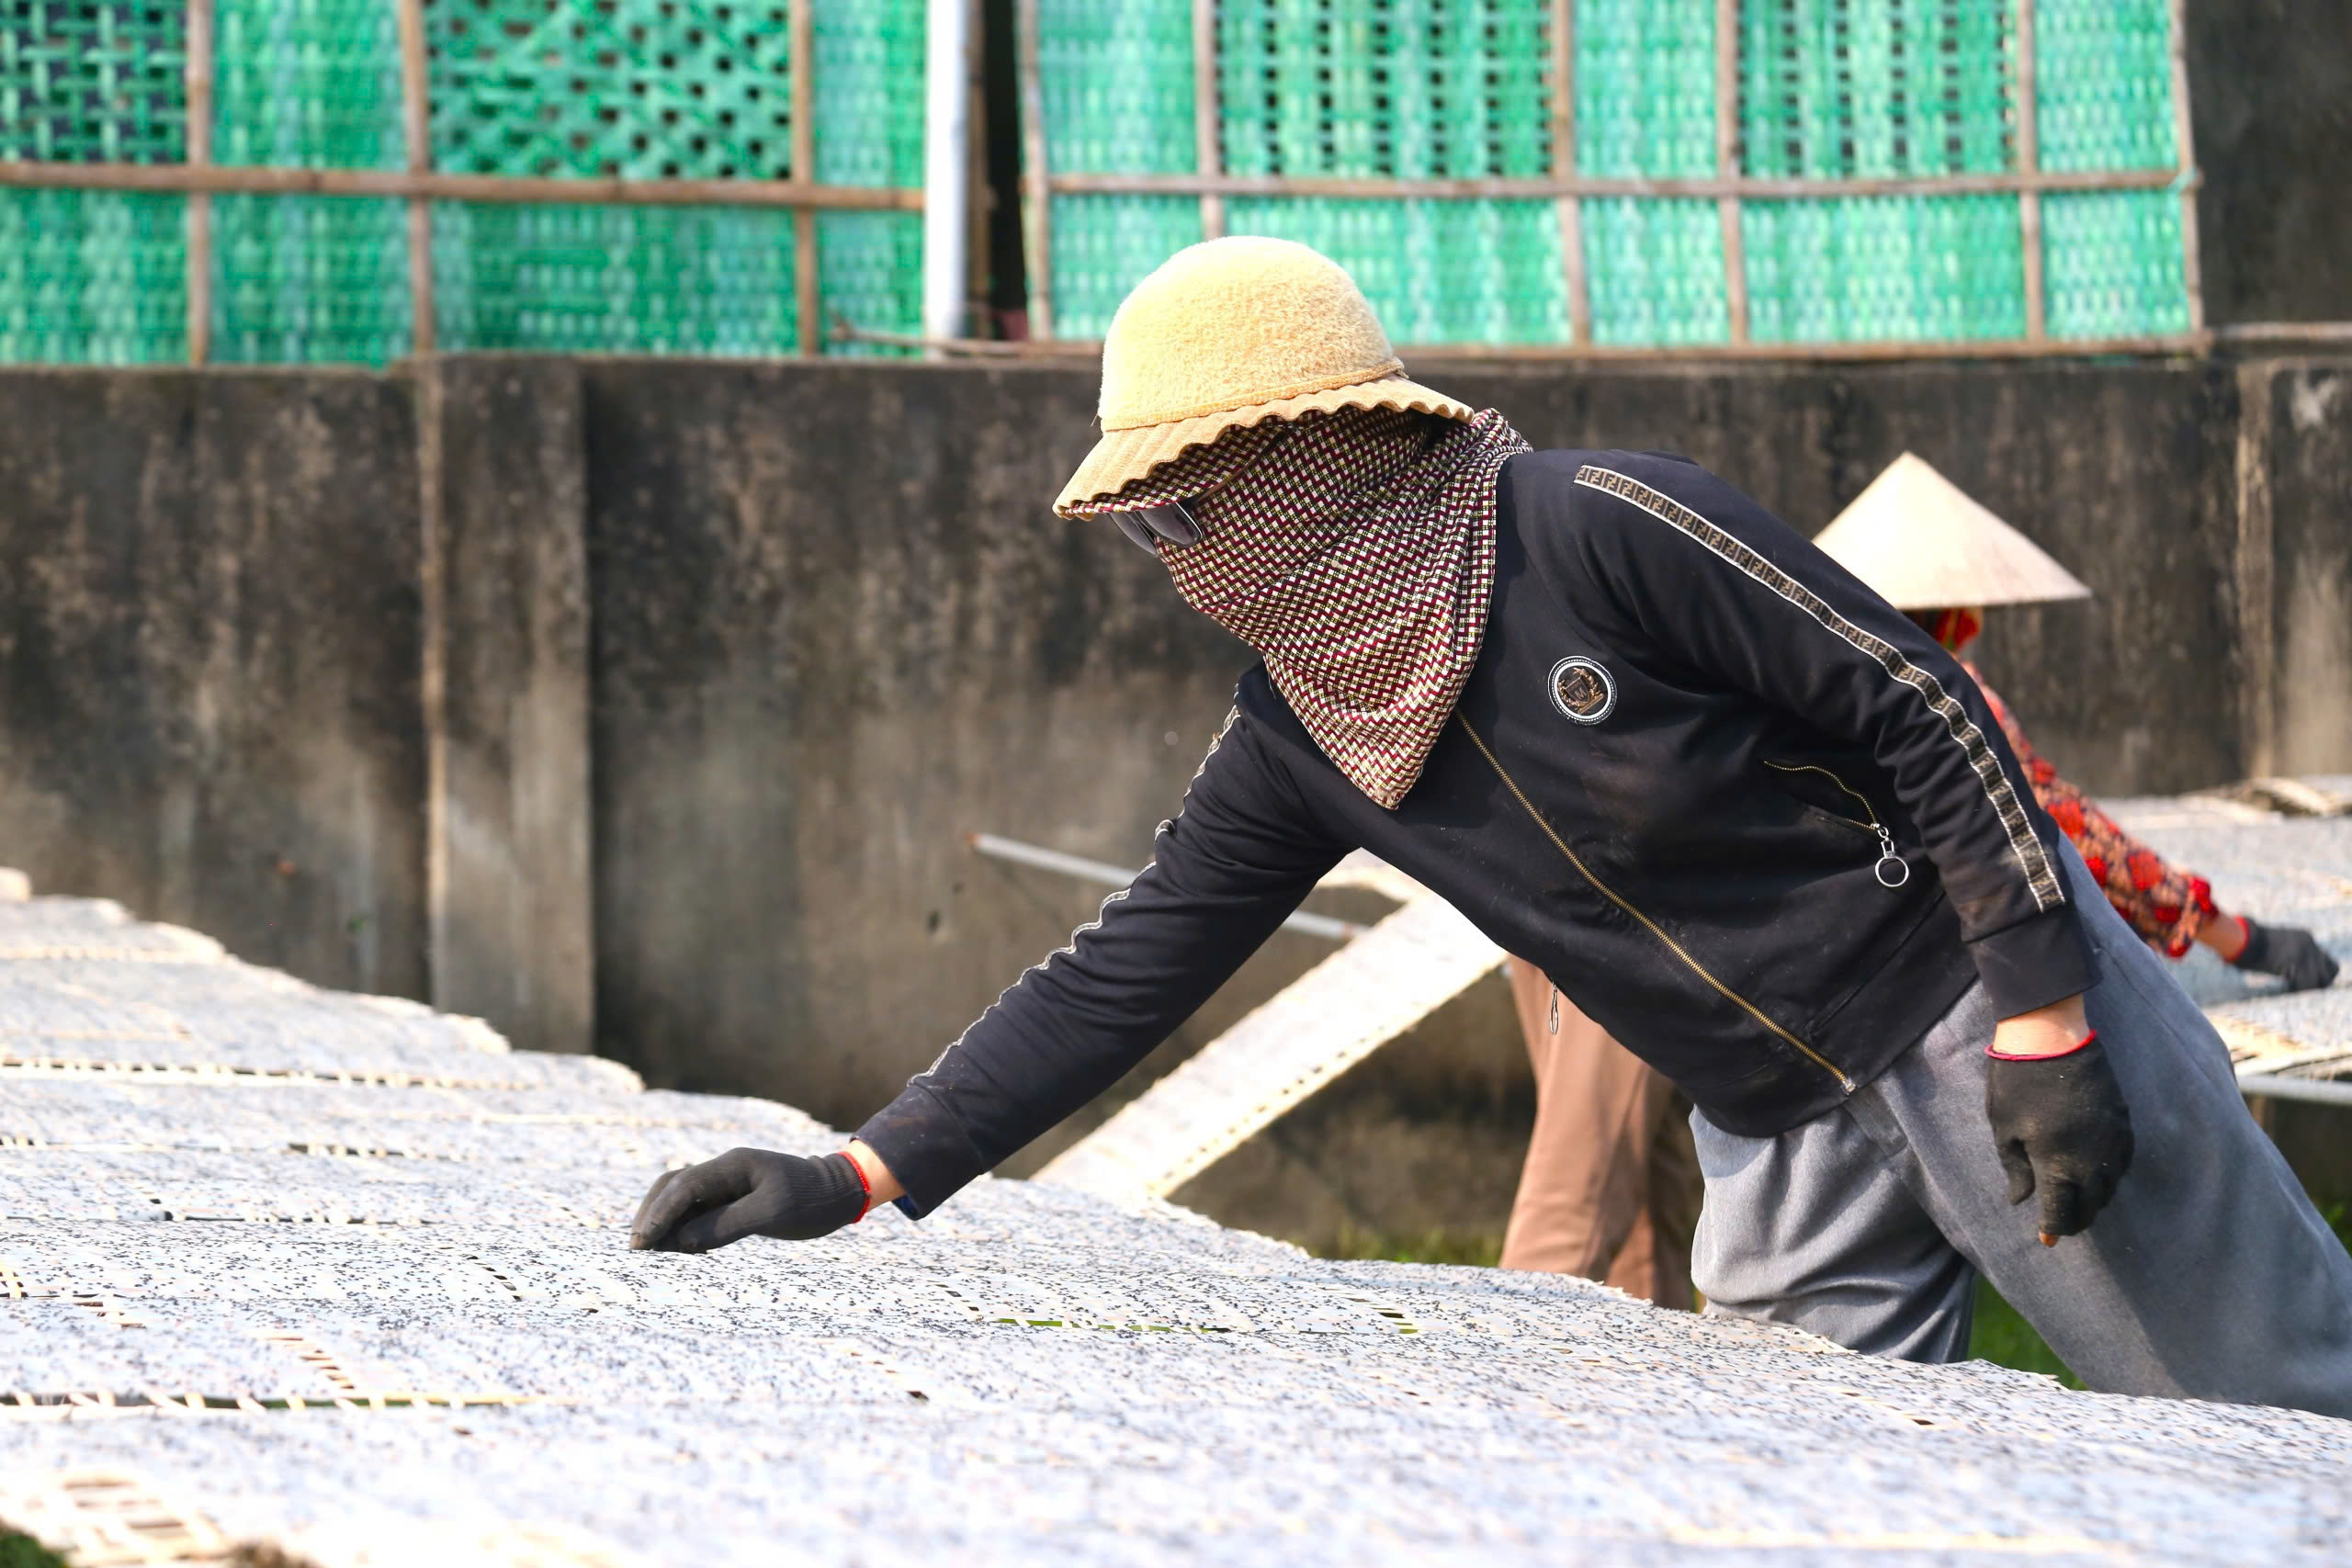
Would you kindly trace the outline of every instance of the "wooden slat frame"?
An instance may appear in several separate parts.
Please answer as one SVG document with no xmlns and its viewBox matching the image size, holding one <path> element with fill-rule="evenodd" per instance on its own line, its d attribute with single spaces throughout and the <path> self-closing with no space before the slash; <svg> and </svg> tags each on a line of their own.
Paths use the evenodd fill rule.
<svg viewBox="0 0 2352 1568">
<path fill-rule="evenodd" d="M 1576 176 L 1577 153 L 1575 90 L 1575 0 L 1553 0 L 1550 8 L 1550 47 L 1552 81 L 1551 137 L 1552 173 L 1555 178 L 1567 179 Z M 1562 254 L 1563 277 L 1568 310 L 1570 342 L 1589 344 L 1592 333 L 1589 291 L 1582 240 L 1581 198 L 1572 194 L 1554 197 Z"/>
<path fill-rule="evenodd" d="M 1108 194 L 1320 197 L 1368 199 L 1540 199 L 1562 197 L 1736 197 L 1747 200 L 1858 197 L 2012 194 L 2022 191 L 2084 191 L 2172 188 L 2181 176 L 2171 169 L 1946 175 L 1848 179 L 1757 177 L 1555 176 L 1544 178 L 1414 179 L 1299 176 L 1101 174 L 1079 173 L 1049 175 L 1041 183 L 1054 194 Z"/>
<path fill-rule="evenodd" d="M 513 203 L 684 206 L 729 205 L 776 208 L 920 211 L 924 204 L 920 188 L 831 186 L 797 181 L 710 179 L 644 181 L 603 177 L 526 177 L 389 171 L 249 166 L 0 162 L 0 187 L 139 191 L 310 195 Z"/>
<path fill-rule="evenodd" d="M 1216 22 L 1217 0 L 1192 0 L 1195 160 L 1197 172 L 1209 175 L 1222 175 L 1221 103 L 1218 41 Z M 1204 191 L 1199 198 L 1202 236 L 1204 241 L 1221 238 L 1226 234 L 1225 197 L 1217 192 Z"/>
<path fill-rule="evenodd" d="M 187 167 L 198 171 L 210 166 L 214 96 L 214 0 L 188 0 L 185 27 L 186 48 Z M 212 237 L 210 193 L 198 190 L 189 194 L 187 209 L 186 281 L 187 345 L 188 363 L 200 367 L 209 361 L 211 310 Z"/>
<path fill-rule="evenodd" d="M 404 151 L 407 172 L 413 175 L 431 173 L 430 95 L 425 28 L 421 0 L 396 0 L 401 65 Z M 406 238 L 412 322 L 412 353 L 421 356 L 435 352 L 437 327 L 434 288 L 431 202 L 425 196 L 411 195 L 406 204 Z"/>
<path fill-rule="evenodd" d="M 794 183 L 809 182 L 814 175 L 813 44 L 813 0 L 787 0 L 790 137 L 790 169 Z M 794 210 L 794 273 L 796 349 L 801 357 L 821 355 L 824 343 L 815 207 L 798 204 Z"/>
<path fill-rule="evenodd" d="M 1736 183 L 1739 178 L 1739 28 L 1740 0 L 1716 0 L 1714 32 L 1714 95 L 1716 174 L 1719 180 Z M 1740 196 L 1735 188 L 1717 196 L 1730 343 L 1742 345 L 1749 341 L 1749 311 L 1744 253 L 1744 233 Z"/>
<path fill-rule="evenodd" d="M 2017 62 L 2014 89 L 2017 130 L 2016 164 L 2021 174 L 2039 174 L 2038 119 L 2038 76 L 2035 0 L 2015 0 Z M 2046 285 L 2040 189 L 2027 187 L 2018 193 L 2026 339 L 2038 343 L 2046 337 Z"/>
<path fill-rule="evenodd" d="M 1404 345 L 1412 358 L 1468 362 L 1678 361 L 1693 363 L 1747 362 L 1880 362 L 1900 360 L 2007 360 L 2076 356 L 2176 355 L 2205 353 L 2216 334 L 2202 333 L 2093 340 L 1977 340 L 1869 341 L 1840 343 L 1765 343 L 1658 345 L 1571 344 L 1423 344 Z M 1100 355 L 1100 341 L 1074 339 L 1023 342 L 954 339 L 855 330 L 843 334 L 850 341 L 939 351 L 949 355 L 1070 360 Z M 2330 342 L 2352 338 L 2352 323 L 2339 323 Z"/>
</svg>

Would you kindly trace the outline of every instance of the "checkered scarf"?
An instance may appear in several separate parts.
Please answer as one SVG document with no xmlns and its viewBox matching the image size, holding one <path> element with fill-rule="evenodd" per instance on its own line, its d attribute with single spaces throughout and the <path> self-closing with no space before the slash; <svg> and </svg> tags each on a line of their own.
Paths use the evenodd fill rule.
<svg viewBox="0 0 2352 1568">
<path fill-rule="evenodd" d="M 1393 810 L 1415 784 L 1480 652 L 1495 572 L 1495 483 L 1502 461 L 1529 446 L 1495 410 L 1464 424 L 1413 412 L 1349 408 L 1328 415 L 1235 429 L 1210 446 L 1193 449 L 1115 496 L 1069 510 L 1088 514 L 1190 499 L 1206 536 L 1198 544 L 1159 551 L 1183 599 L 1261 654 L 1275 687 L 1332 762 L 1372 800 Z"/>
</svg>

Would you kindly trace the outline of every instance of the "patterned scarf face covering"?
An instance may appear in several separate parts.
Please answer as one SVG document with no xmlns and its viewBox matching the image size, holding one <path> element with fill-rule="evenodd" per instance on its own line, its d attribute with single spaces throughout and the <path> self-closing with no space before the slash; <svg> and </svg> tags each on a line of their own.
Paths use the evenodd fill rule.
<svg viewBox="0 0 2352 1568">
<path fill-rule="evenodd" d="M 1407 411 L 1349 409 L 1296 422 L 1235 428 L 1212 445 L 1192 450 L 1114 497 L 1068 510 L 1085 516 L 1185 500 L 1205 533 L 1200 543 L 1157 548 L 1182 598 L 1263 656 L 1273 684 L 1325 753 L 1370 799 L 1393 810 L 1412 788 L 1480 653 L 1495 570 L 1495 481 L 1502 461 L 1529 446 L 1491 409 L 1466 424 Z"/>
</svg>

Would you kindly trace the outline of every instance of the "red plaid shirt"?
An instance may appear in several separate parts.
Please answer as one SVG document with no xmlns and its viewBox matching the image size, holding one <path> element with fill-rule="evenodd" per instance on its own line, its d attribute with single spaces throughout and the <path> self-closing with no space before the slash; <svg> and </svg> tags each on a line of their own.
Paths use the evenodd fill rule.
<svg viewBox="0 0 2352 1568">
<path fill-rule="evenodd" d="M 2078 788 L 2064 780 L 2031 746 L 2010 711 L 1973 666 L 1966 664 L 2023 768 L 2039 802 L 2080 852 L 2092 876 L 2100 882 L 2112 906 L 2151 946 L 2171 958 L 2181 958 L 2216 911 L 2207 880 L 2165 863 L 2154 850 L 2129 835 Z"/>
</svg>

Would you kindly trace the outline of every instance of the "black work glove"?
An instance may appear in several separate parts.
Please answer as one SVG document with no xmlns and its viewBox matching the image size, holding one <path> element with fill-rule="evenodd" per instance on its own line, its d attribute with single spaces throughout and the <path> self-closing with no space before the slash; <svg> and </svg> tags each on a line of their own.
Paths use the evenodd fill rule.
<svg viewBox="0 0 2352 1568">
<path fill-rule="evenodd" d="M 2127 1103 L 2096 1032 L 2084 1044 L 2062 1055 L 2044 1057 L 1988 1056 L 1986 1107 L 2013 1206 L 2040 1192 L 2041 1236 L 2046 1246 L 2088 1227 L 2111 1197 L 2132 1160 L 2133 1140 Z"/>
<path fill-rule="evenodd" d="M 2306 930 L 2283 926 L 2267 927 L 2245 917 L 2239 917 L 2245 928 L 2247 940 L 2242 953 L 2231 962 L 2234 967 L 2283 977 L 2290 990 L 2322 988 L 2331 986 L 2338 975 L 2338 965 Z"/>
<path fill-rule="evenodd" d="M 754 1235 L 803 1241 L 823 1235 L 863 1219 L 869 1203 L 866 1183 L 847 1154 L 838 1153 L 813 1159 L 772 1151 L 738 1147 L 712 1159 L 658 1177 L 643 1199 L 632 1224 L 629 1247 L 699 1254 Z"/>
</svg>

